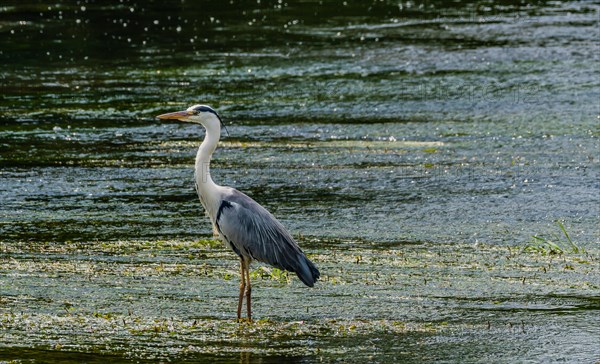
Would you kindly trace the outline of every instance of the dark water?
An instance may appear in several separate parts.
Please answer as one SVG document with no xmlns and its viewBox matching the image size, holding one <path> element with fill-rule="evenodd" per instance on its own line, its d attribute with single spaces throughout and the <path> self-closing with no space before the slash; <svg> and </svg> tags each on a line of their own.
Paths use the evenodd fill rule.
<svg viewBox="0 0 600 364">
<path fill-rule="evenodd" d="M 473 340 L 481 330 L 462 326 L 471 321 L 488 329 L 486 309 L 517 294 L 519 303 L 507 307 L 515 332 L 486 331 L 489 338 L 508 348 L 501 360 L 598 361 L 600 334 L 596 322 L 600 294 L 597 256 L 600 237 L 599 2 L 537 1 L 515 6 L 515 1 L 192 1 L 44 4 L 43 2 L 5 2 L 0 6 L 0 292 L 5 312 L 17 312 L 26 306 L 38 319 L 56 323 L 63 303 L 33 304 L 60 292 L 48 286 L 42 272 L 63 259 L 90 261 L 95 270 L 111 252 L 97 247 L 107 243 L 168 240 L 184 242 L 207 238 L 212 234 L 193 189 L 193 155 L 204 133 L 195 125 L 160 123 L 153 116 L 199 103 L 211 104 L 224 116 L 228 130 L 213 160 L 213 178 L 219 183 L 242 189 L 269 209 L 332 271 L 344 270 L 341 262 L 328 260 L 333 249 L 350 262 L 356 257 L 351 249 L 375 249 L 373 255 L 413 245 L 460 260 L 465 246 L 482 246 L 483 261 L 472 273 L 426 269 L 429 257 L 416 254 L 424 270 L 416 273 L 437 278 L 453 273 L 474 284 L 459 291 L 442 285 L 422 293 L 430 315 L 401 314 L 400 320 L 449 320 L 440 312 L 467 317 L 450 330 L 459 333 L 425 338 L 404 336 L 406 346 L 417 345 L 418 351 L 377 345 L 400 332 L 351 337 L 345 348 L 358 341 L 376 340 L 358 353 L 374 352 L 377 360 L 461 360 L 452 354 L 451 343 L 459 343 L 467 359 L 477 361 L 477 353 L 501 350 L 492 344 L 488 351 Z M 497 249 L 522 249 L 534 234 L 565 242 L 558 220 L 586 255 L 556 267 L 557 277 L 522 290 L 485 281 Z M 396 314 L 415 305 L 420 291 L 399 279 L 393 289 L 381 288 L 381 297 L 412 297 L 399 306 L 359 298 L 375 294 L 355 279 L 346 292 L 326 282 L 313 300 L 318 309 L 301 317 L 318 326 L 322 319 L 397 319 Z M 308 338 L 323 346 L 325 355 L 367 359 L 352 350 L 335 352 L 340 343 L 326 335 Z M 282 355 L 302 362 L 320 357 L 314 352 L 258 351 L 260 359 L 277 361 Z M 98 292 L 113 312 L 124 306 L 114 306 L 113 273 L 103 276 Z M 222 320 L 223 307 L 208 299 L 194 315 Z M 203 264 L 184 255 L 164 256 L 160 247 L 149 244 L 164 264 Z M 0 359 L 28 335 L 17 329 L 4 337 Z M 265 306 L 262 315 L 296 321 L 301 315 Z M 535 255 L 512 278 L 542 279 L 524 267 L 538 264 Z M 559 318 L 549 313 L 557 307 L 586 307 Z M 132 348 L 125 357 L 150 358 L 152 350 Z M 58 272 L 50 286 L 78 285 Z M 123 357 L 116 338 L 103 353 Z M 223 302 L 233 303 L 234 282 L 223 291 Z M 23 347 L 48 348 L 43 335 Z M 146 317 L 164 317 L 155 307 L 143 305 Z M 172 314 L 183 321 L 198 302 Z M 92 356 L 80 360 L 96 360 L 91 344 L 75 349 Z M 36 350 L 7 358 L 40 359 Z M 262 340 L 278 343 L 269 334 L 251 343 L 254 354 Z M 517 335 L 519 322 L 540 322 Z M 223 251 L 223 263 L 235 270 L 235 260 Z M 72 360 L 67 351 L 58 349 L 55 360 Z M 208 355 L 240 342 L 216 344 Z M 393 264 L 369 269 L 399 273 Z M 86 315 L 102 309 L 85 300 Z M 529 352 L 518 352 L 522 341 L 532 340 Z M 64 247 L 48 256 L 44 244 Z M 228 360 L 250 361 L 236 350 Z M 520 307 L 539 304 L 540 311 L 520 311 Z M 287 294 L 279 287 L 262 298 Z M 566 328 L 577 341 L 556 334 Z M 218 276 L 205 282 L 220 290 Z M 143 294 L 131 299 L 142 304 L 149 298 Z M 451 310 L 438 297 L 451 297 Z M 414 343 L 431 341 L 431 349 Z M 324 309 L 340 305 L 337 314 Z"/>
</svg>

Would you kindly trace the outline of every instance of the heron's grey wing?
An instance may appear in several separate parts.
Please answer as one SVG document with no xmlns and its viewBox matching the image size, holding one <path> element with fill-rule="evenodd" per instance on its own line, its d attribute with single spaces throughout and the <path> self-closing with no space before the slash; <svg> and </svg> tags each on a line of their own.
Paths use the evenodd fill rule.
<svg viewBox="0 0 600 364">
<path fill-rule="evenodd" d="M 259 261 L 268 263 L 280 269 L 284 269 L 296 273 L 303 283 L 310 287 L 314 285 L 320 274 L 316 267 L 305 255 L 291 236 L 276 218 L 260 205 L 243 193 L 232 189 L 231 193 L 224 196 L 218 211 L 216 219 L 217 229 L 229 243 L 238 255 L 250 257 Z"/>
</svg>

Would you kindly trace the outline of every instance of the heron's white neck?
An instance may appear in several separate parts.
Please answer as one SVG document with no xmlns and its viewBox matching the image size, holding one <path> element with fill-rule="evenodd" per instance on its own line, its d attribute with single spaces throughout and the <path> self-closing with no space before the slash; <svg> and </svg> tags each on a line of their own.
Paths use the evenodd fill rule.
<svg viewBox="0 0 600 364">
<path fill-rule="evenodd" d="M 217 196 L 218 185 L 214 183 L 210 175 L 210 163 L 212 155 L 216 148 L 220 138 L 220 122 L 216 119 L 215 122 L 210 122 L 203 124 L 206 130 L 206 133 L 204 139 L 197 152 L 195 164 L 195 176 L 199 195 L 200 194 L 203 205 L 204 204 L 210 215 L 212 209 L 217 208 L 215 205 L 218 201 L 212 201 L 213 197 Z"/>
</svg>

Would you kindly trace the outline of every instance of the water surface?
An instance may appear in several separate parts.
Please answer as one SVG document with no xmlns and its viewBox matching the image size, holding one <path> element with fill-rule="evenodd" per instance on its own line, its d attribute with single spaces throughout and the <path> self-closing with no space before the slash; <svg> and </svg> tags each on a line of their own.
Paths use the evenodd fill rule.
<svg viewBox="0 0 600 364">
<path fill-rule="evenodd" d="M 600 359 L 598 245 L 600 237 L 599 131 L 598 2 L 538 2 L 522 7 L 507 1 L 477 2 L 353 2 L 271 1 L 192 4 L 185 2 L 99 4 L 91 3 L 58 4 L 20 1 L 0 6 L 0 180 L 0 296 L 3 329 L 0 357 L 19 360 L 68 360 L 210 358 L 223 361 L 345 359 L 382 361 L 515 361 L 592 361 Z M 314 291 L 301 289 L 297 282 L 276 282 L 256 264 L 256 317 L 267 320 L 250 329 L 231 323 L 236 291 L 236 260 L 230 252 L 198 243 L 212 234 L 193 189 L 193 158 L 204 132 L 196 125 L 158 122 L 153 116 L 197 103 L 210 104 L 223 115 L 228 129 L 213 160 L 213 177 L 218 183 L 236 187 L 259 201 L 283 222 L 320 266 L 325 278 Z M 569 246 L 557 222 L 562 223 L 574 243 L 586 252 L 554 256 L 522 252 L 535 235 Z M 156 266 L 181 266 L 177 274 L 151 273 Z M 153 325 L 164 321 L 174 329 L 153 331 Z"/>
</svg>

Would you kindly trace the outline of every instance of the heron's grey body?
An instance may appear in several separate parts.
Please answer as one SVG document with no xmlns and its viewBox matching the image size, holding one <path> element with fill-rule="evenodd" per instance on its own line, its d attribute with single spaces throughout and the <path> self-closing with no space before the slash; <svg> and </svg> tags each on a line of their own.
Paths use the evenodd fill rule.
<svg viewBox="0 0 600 364">
<path fill-rule="evenodd" d="M 240 299 L 238 307 L 238 319 L 240 315 L 243 286 L 247 297 L 248 318 L 250 318 L 250 300 L 249 265 L 252 260 L 264 262 L 278 268 L 296 273 L 300 280 L 309 287 L 313 287 L 320 275 L 315 265 L 309 260 L 289 233 L 273 215 L 250 197 L 230 187 L 220 186 L 214 183 L 210 175 L 210 160 L 220 138 L 221 120 L 217 113 L 208 106 L 195 105 L 184 111 L 160 115 L 160 119 L 175 119 L 203 124 L 206 130 L 206 135 L 196 154 L 195 171 L 196 188 L 201 202 L 210 218 L 214 228 L 224 243 L 240 257 L 242 270 L 242 283 L 240 287 Z M 244 273 L 248 281 L 247 288 L 244 279 Z"/>
<path fill-rule="evenodd" d="M 312 288 L 319 276 L 319 272 L 315 266 L 305 255 L 291 236 L 278 220 L 264 208 L 248 196 L 231 188 L 221 196 L 221 202 L 214 221 L 216 227 L 224 242 L 240 257 L 252 259 L 267 263 L 277 268 L 296 273 L 302 282 Z"/>
</svg>

